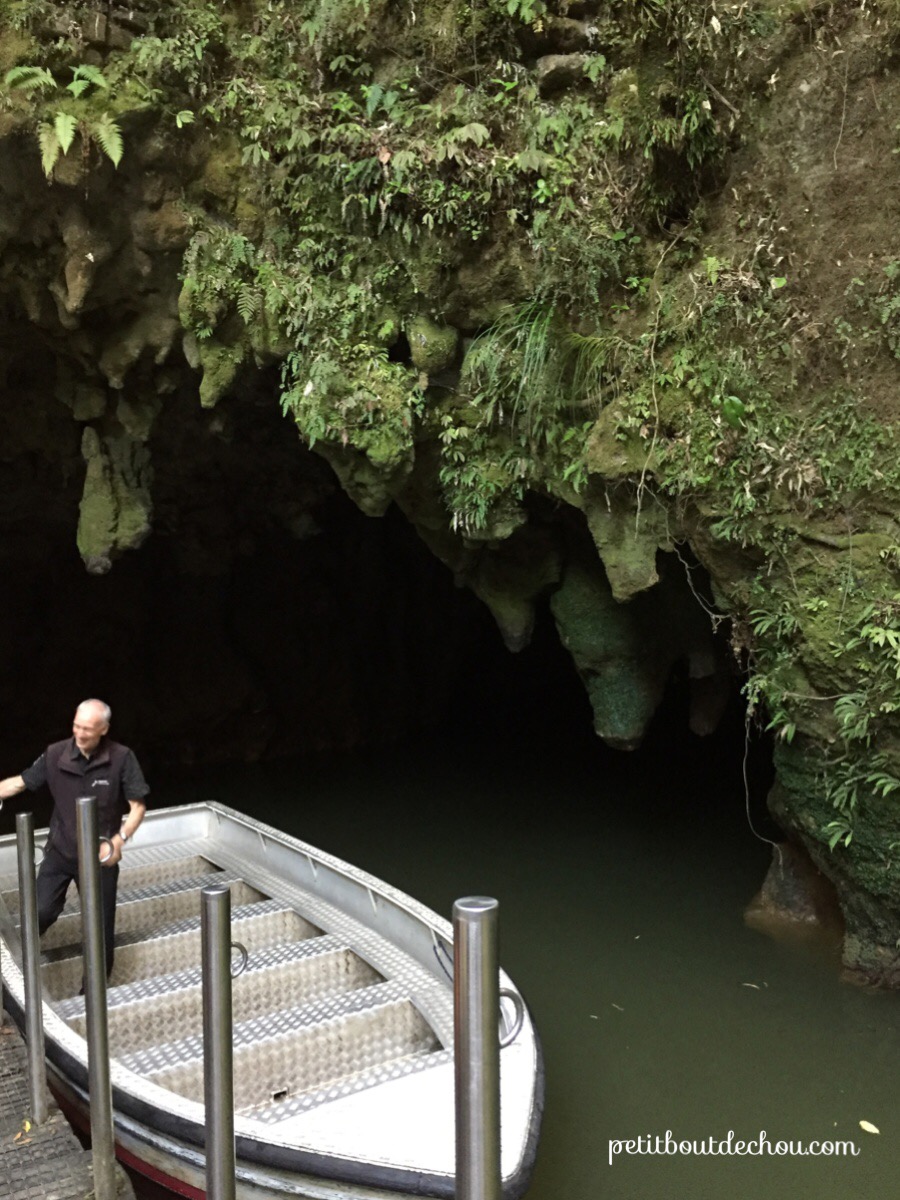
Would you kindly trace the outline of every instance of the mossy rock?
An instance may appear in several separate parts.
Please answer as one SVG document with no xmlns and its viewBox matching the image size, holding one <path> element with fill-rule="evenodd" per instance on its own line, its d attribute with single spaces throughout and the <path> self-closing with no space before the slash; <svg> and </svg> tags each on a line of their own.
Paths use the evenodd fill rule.
<svg viewBox="0 0 900 1200">
<path fill-rule="evenodd" d="M 239 345 L 224 345 L 212 339 L 204 339 L 197 342 L 201 367 L 203 374 L 199 390 L 200 404 L 205 408 L 213 408 L 232 385 L 245 356 L 244 348 Z"/>
<path fill-rule="evenodd" d="M 217 133 L 215 139 L 211 142 L 208 155 L 204 163 L 201 175 L 191 186 L 191 191 L 216 200 L 226 210 L 233 208 L 245 175 L 240 141 L 236 135 L 229 133 Z"/>
<path fill-rule="evenodd" d="M 588 525 L 606 571 L 614 598 L 623 602 L 658 583 L 657 551 L 672 549 L 672 542 L 668 527 L 668 513 L 651 503 L 639 506 L 635 487 L 603 487 L 595 481 L 589 487 L 583 499 L 583 506 Z"/>
<path fill-rule="evenodd" d="M 653 474 L 659 460 L 658 454 L 651 441 L 641 436 L 639 431 L 629 428 L 625 423 L 625 412 L 619 402 L 614 401 L 602 410 L 588 437 L 585 455 L 585 461 L 588 472 L 611 482 L 629 479 L 636 480 Z"/>
<path fill-rule="evenodd" d="M 151 531 L 152 505 L 148 488 L 149 458 L 144 448 L 127 436 L 102 440 L 91 426 L 85 429 L 82 439 L 82 455 L 86 463 L 86 471 L 79 513 L 77 547 L 90 573 L 103 574 L 109 570 L 114 557 L 122 550 L 139 548 Z"/>
<path fill-rule="evenodd" d="M 413 365 L 419 370 L 431 375 L 446 369 L 453 365 L 457 358 L 459 347 L 459 332 L 453 326 L 439 325 L 428 317 L 419 315 L 408 326 L 407 333 Z"/>
</svg>

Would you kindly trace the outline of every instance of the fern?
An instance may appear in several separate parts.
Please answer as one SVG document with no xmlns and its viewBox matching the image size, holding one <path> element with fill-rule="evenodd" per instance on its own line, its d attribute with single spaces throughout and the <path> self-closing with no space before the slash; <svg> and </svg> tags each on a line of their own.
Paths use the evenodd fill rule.
<svg viewBox="0 0 900 1200">
<path fill-rule="evenodd" d="M 74 69 L 73 76 L 73 82 L 80 82 L 84 81 L 88 86 L 92 85 L 105 89 L 109 89 L 109 84 L 99 67 L 89 64 L 81 64 Z"/>
<path fill-rule="evenodd" d="M 56 163 L 62 151 L 55 126 L 47 122 L 42 122 L 38 128 L 38 138 L 41 155 L 42 167 L 46 177 L 50 179 Z"/>
<path fill-rule="evenodd" d="M 567 331 L 563 337 L 563 347 L 569 359 L 572 371 L 571 391 L 574 404 L 599 405 L 604 379 L 610 365 L 614 363 L 617 351 L 627 351 L 627 345 L 619 335 L 586 335 L 573 331 Z"/>
<path fill-rule="evenodd" d="M 466 125 L 455 128 L 442 135 L 435 148 L 434 156 L 436 162 L 441 162 L 447 159 L 458 161 L 464 165 L 469 163 L 469 159 L 463 148 L 464 144 L 472 144 L 480 148 L 490 137 L 490 132 L 486 126 L 477 122 L 473 122 Z"/>
<path fill-rule="evenodd" d="M 5 76 L 5 82 L 7 86 L 25 91 L 39 90 L 44 91 L 53 90 L 58 86 L 54 77 L 50 71 L 44 68 L 32 65 L 23 65 L 11 68 Z"/>
<path fill-rule="evenodd" d="M 59 149 L 63 155 L 67 154 L 72 144 L 77 128 L 77 119 L 69 113 L 63 112 L 58 112 L 55 117 L 53 127 L 58 143 Z"/>
<path fill-rule="evenodd" d="M 109 84 L 100 69 L 89 64 L 82 64 L 75 68 L 72 81 L 67 86 L 67 90 L 74 96 L 78 98 L 92 86 L 105 89 L 109 89 Z"/>
<path fill-rule="evenodd" d="M 123 152 L 123 142 L 120 128 L 108 113 L 102 113 L 93 123 L 90 128 L 90 133 L 100 146 L 104 154 L 108 157 L 115 167 L 119 165 Z"/>
<path fill-rule="evenodd" d="M 117 167 L 123 155 L 123 140 L 121 130 L 108 111 L 92 119 L 83 116 L 81 120 L 71 112 L 57 111 L 52 122 L 41 122 L 38 127 L 38 139 L 44 173 L 49 180 L 60 157 L 68 152 L 79 129 L 86 144 L 90 140 L 95 141 L 109 160 Z M 6 72 L 5 81 L 8 87 L 29 91 L 55 91 L 60 87 L 50 70 L 34 65 L 21 65 Z M 91 87 L 109 89 L 109 83 L 99 68 L 90 64 L 80 64 L 74 68 L 72 81 L 65 88 L 76 101 Z"/>
<path fill-rule="evenodd" d="M 562 410 L 599 409 L 604 374 L 614 369 L 616 353 L 630 348 L 619 335 L 584 335 L 570 330 L 555 306 L 542 300 L 533 300 L 522 306 L 507 308 L 492 327 L 480 335 L 471 346 L 463 365 L 463 378 L 480 400 L 488 400 L 488 412 L 507 410 L 510 425 L 530 440 L 545 436 Z"/>
<path fill-rule="evenodd" d="M 238 313 L 247 325 L 256 316 L 260 306 L 260 299 L 259 294 L 252 286 L 244 284 L 240 289 L 237 299 L 237 305 Z"/>
<path fill-rule="evenodd" d="M 384 93 L 384 89 L 377 83 L 363 89 L 366 94 L 366 116 L 371 119 Z"/>
<path fill-rule="evenodd" d="M 853 833 L 852 827 L 844 818 L 830 822 L 824 826 L 824 832 L 829 835 L 828 842 L 829 849 L 834 851 L 835 847 L 840 843 L 847 847 L 851 844 Z"/>
</svg>

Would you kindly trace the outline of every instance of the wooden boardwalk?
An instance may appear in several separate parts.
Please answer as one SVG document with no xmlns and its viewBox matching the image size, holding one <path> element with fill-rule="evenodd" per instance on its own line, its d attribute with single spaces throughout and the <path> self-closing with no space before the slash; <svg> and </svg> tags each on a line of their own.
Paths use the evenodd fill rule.
<svg viewBox="0 0 900 1200">
<path fill-rule="evenodd" d="M 86 1200 L 93 1196 L 93 1178 L 90 1151 L 84 1150 L 68 1123 L 56 1107 L 52 1105 L 50 1118 L 41 1125 L 25 1126 L 28 1117 L 27 1060 L 25 1046 L 17 1030 L 7 1015 L 3 1013 L 3 1025 L 0 1029 L 0 1200 Z M 121 1168 L 117 1168 L 118 1196 L 121 1200 L 134 1200 L 130 1182 Z"/>
</svg>

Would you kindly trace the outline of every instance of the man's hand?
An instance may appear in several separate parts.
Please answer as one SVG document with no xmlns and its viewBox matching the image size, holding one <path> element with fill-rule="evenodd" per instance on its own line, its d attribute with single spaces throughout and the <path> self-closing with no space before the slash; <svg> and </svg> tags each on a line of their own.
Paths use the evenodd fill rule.
<svg viewBox="0 0 900 1200">
<path fill-rule="evenodd" d="M 98 855 L 102 866 L 109 867 L 116 865 L 120 860 L 122 856 L 123 843 L 115 833 L 109 840 L 103 839 L 100 844 Z"/>
<path fill-rule="evenodd" d="M 16 795 L 25 790 L 25 784 L 21 775 L 17 775 L 6 779 L 0 782 L 0 801 L 4 801 Z"/>
</svg>

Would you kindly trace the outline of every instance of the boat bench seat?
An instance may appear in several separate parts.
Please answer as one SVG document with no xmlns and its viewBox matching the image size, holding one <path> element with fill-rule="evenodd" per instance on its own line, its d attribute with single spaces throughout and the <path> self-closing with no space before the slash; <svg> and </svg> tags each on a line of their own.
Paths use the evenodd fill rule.
<svg viewBox="0 0 900 1200">
<path fill-rule="evenodd" d="M 430 1055 L 441 1049 L 435 1036 L 398 983 L 383 982 L 265 1014 L 234 1024 L 234 1108 L 239 1114 L 277 1108 L 306 1095 L 418 1055 Z M 202 1036 L 199 1032 L 183 1039 L 149 1047 L 120 1059 L 123 1066 L 187 1098 L 202 1102 L 204 1093 Z"/>
<path fill-rule="evenodd" d="M 120 864 L 118 899 L 121 904 L 125 892 L 156 884 L 164 885 L 168 883 L 211 874 L 220 871 L 219 867 L 207 858 L 197 855 L 173 857 L 133 866 L 128 864 L 128 859 L 136 857 L 135 850 L 126 850 Z M 5 875 L 0 878 L 0 896 L 11 914 L 19 911 L 18 875 Z M 63 914 L 81 910 L 76 886 L 73 882 L 69 888 Z M 204 883 L 212 882 L 205 878 Z"/>
<path fill-rule="evenodd" d="M 200 875 L 163 883 L 152 884 L 119 892 L 116 915 L 116 945 L 121 944 L 122 935 L 140 930 L 158 930 L 163 926 L 191 917 L 199 916 L 201 908 L 201 890 L 210 883 L 210 875 Z M 41 937 L 41 952 L 74 946 L 72 953 L 77 953 L 82 940 L 82 916 L 80 900 L 67 901 L 63 914 Z M 236 908 L 260 902 L 268 898 L 234 874 L 219 872 L 214 883 L 226 885 L 230 888 L 232 906 Z"/>
<path fill-rule="evenodd" d="M 233 1019 L 236 1025 L 265 1015 L 383 983 L 383 977 L 334 935 L 323 935 L 291 944 L 271 947 L 250 955 L 246 970 L 232 981 Z M 109 1040 L 116 1059 L 170 1043 L 175 1030 L 182 1041 L 202 1034 L 202 974 L 200 966 L 135 982 L 108 990 L 108 1020 Z M 57 1011 L 81 1037 L 86 1033 L 84 997 L 75 997 L 56 1004 Z"/>
<path fill-rule="evenodd" d="M 111 988 L 156 976 L 163 976 L 201 963 L 201 917 L 196 916 L 164 926 L 151 932 L 145 929 L 117 936 L 114 966 L 109 982 Z M 236 908 L 232 914 L 232 937 L 251 952 L 270 946 L 320 936 L 322 931 L 279 900 L 265 900 Z M 41 969 L 44 986 L 51 999 L 56 1000 L 75 995 L 81 986 L 83 971 L 80 947 L 66 947 L 44 954 Z"/>
</svg>

